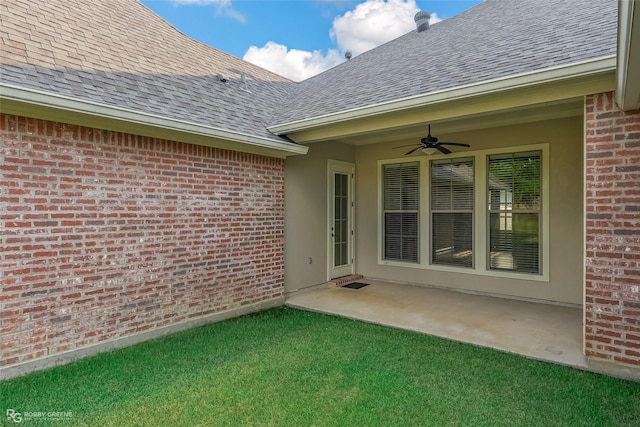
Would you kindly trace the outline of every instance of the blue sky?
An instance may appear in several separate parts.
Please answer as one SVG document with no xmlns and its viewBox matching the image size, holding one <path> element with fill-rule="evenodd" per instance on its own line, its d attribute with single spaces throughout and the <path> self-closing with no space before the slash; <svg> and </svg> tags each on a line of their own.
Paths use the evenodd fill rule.
<svg viewBox="0 0 640 427">
<path fill-rule="evenodd" d="M 481 2 L 483 0 L 444 0 L 430 1 L 408 0 L 367 0 L 359 1 L 327 0 L 142 0 L 142 2 L 187 35 L 205 43 L 297 81 L 310 77 L 342 62 L 346 51 L 351 51 L 354 56 L 415 29 L 413 17 L 418 10 L 428 10 L 432 15 L 432 23 L 451 17 Z"/>
</svg>

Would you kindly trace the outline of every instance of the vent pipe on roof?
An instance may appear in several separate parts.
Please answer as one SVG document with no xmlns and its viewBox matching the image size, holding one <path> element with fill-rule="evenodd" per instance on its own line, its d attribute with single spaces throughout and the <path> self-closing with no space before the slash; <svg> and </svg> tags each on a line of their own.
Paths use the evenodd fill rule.
<svg viewBox="0 0 640 427">
<path fill-rule="evenodd" d="M 240 87 L 240 89 L 245 91 L 250 92 L 248 87 L 247 80 L 247 75 L 245 72 L 241 72 Z"/>
<path fill-rule="evenodd" d="M 417 32 L 421 32 L 427 30 L 429 27 L 430 13 L 426 11 L 420 11 L 414 16 L 414 20 L 416 24 L 417 28 Z"/>
</svg>

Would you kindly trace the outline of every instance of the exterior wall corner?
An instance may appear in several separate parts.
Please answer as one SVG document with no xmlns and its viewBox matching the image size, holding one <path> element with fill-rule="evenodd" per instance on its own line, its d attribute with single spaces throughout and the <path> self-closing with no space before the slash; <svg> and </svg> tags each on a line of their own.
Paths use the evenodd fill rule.
<svg viewBox="0 0 640 427">
<path fill-rule="evenodd" d="M 623 365 L 640 366 L 640 111 L 623 112 L 615 105 L 613 92 L 588 95 L 585 100 L 585 149 L 586 153 L 585 174 L 586 218 L 585 227 L 585 354 L 588 358 L 612 362 Z"/>
</svg>

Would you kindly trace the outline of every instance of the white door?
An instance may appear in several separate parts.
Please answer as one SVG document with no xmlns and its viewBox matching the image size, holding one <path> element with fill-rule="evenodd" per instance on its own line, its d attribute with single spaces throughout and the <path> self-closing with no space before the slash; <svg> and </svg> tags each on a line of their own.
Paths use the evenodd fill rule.
<svg viewBox="0 0 640 427">
<path fill-rule="evenodd" d="M 328 197 L 329 239 L 328 243 L 329 279 L 340 277 L 354 273 L 354 252 L 353 248 L 354 238 L 354 175 L 355 165 L 348 163 L 330 160 L 328 178 Z"/>
</svg>

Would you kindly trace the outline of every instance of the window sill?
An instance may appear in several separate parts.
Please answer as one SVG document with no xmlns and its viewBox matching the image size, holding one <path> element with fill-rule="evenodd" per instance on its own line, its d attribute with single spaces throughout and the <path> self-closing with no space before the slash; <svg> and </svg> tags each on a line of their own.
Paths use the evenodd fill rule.
<svg viewBox="0 0 640 427">
<path fill-rule="evenodd" d="M 547 272 L 540 274 L 519 273 L 504 271 L 499 271 L 475 268 L 454 267 L 431 265 L 427 265 L 415 263 L 379 260 L 377 265 L 385 266 L 407 268 L 424 270 L 429 271 L 472 275 L 489 277 L 504 278 L 524 281 L 549 283 L 549 276 Z"/>
</svg>

